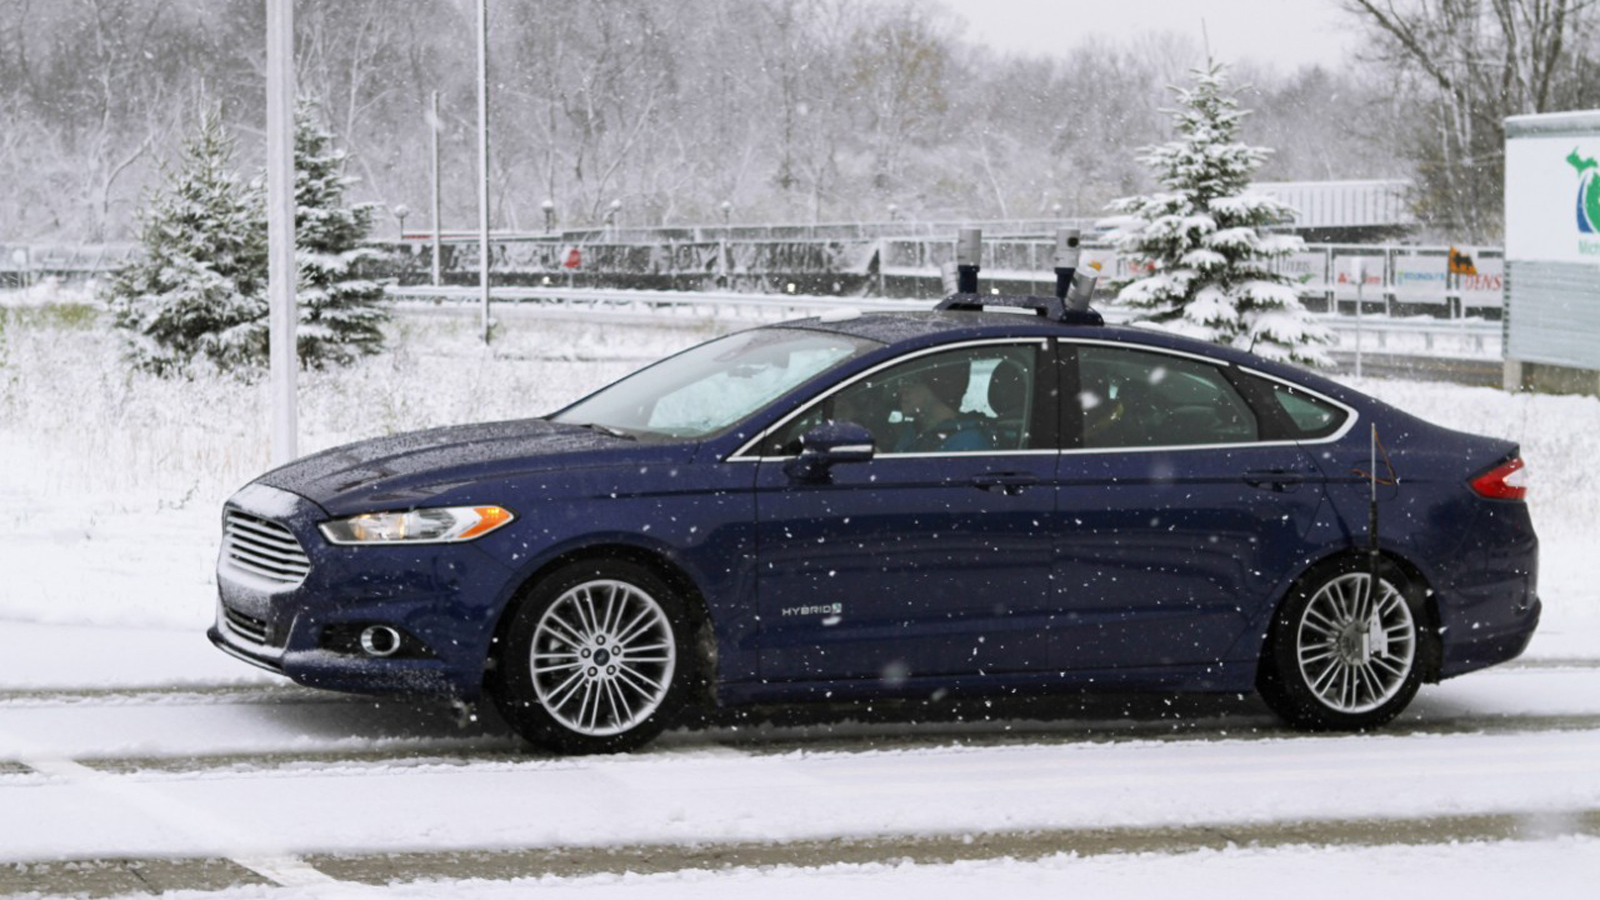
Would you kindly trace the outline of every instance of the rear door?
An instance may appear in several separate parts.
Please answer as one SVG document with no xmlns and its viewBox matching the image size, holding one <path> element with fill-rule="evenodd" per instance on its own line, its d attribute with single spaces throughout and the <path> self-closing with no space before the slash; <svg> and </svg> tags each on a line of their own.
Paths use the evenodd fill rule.
<svg viewBox="0 0 1600 900">
<path fill-rule="evenodd" d="M 1054 632 L 1052 659 L 1062 670 L 1204 664 L 1222 659 L 1285 575 L 1304 564 L 1304 541 L 1325 494 L 1321 473 L 1309 453 L 1293 440 L 1281 440 L 1275 414 L 1251 405 L 1242 373 L 1204 357 L 1126 345 L 1084 341 L 1063 351 L 1077 379 L 1065 408 L 1071 447 L 1060 456 L 1061 524 L 1055 573 L 1062 592 L 1063 618 Z"/>
</svg>

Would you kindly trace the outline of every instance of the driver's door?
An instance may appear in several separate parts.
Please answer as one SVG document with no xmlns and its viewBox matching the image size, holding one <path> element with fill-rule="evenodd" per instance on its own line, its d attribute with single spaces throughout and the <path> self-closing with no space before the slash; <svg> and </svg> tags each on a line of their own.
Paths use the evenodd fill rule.
<svg viewBox="0 0 1600 900">
<path fill-rule="evenodd" d="M 760 674 L 767 679 L 881 679 L 892 684 L 924 675 L 980 675 L 1044 667 L 1049 657 L 1048 623 L 1052 610 L 1050 520 L 1055 511 L 1055 367 L 1047 340 L 1007 340 L 926 351 L 868 373 L 794 417 L 764 444 L 756 481 Z M 868 462 L 834 464 L 822 478 L 799 478 L 790 462 L 806 429 L 825 420 L 854 421 L 872 431 L 879 453 Z M 948 390 L 958 415 L 936 422 L 914 400 L 918 379 Z"/>
</svg>

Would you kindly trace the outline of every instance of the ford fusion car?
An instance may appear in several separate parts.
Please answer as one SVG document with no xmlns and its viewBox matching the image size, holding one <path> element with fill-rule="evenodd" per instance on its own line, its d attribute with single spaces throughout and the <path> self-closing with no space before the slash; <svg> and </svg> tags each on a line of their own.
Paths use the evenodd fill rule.
<svg viewBox="0 0 1600 900">
<path fill-rule="evenodd" d="M 437 694 L 472 703 L 486 695 L 530 742 L 564 752 L 609 752 L 640 746 L 694 705 L 968 693 L 1095 690 L 1256 691 L 1292 726 L 1321 729 L 1371 728 L 1397 716 L 1423 684 L 1518 656 L 1537 625 L 1536 550 L 1515 443 L 1443 429 L 1299 368 L 1148 329 L 1119 327 L 1024 299 L 1041 316 L 983 309 L 824 316 L 744 331 L 680 352 L 546 417 L 430 430 L 348 444 L 267 472 L 225 503 L 214 643 L 227 652 L 307 685 L 347 691 Z"/>
</svg>

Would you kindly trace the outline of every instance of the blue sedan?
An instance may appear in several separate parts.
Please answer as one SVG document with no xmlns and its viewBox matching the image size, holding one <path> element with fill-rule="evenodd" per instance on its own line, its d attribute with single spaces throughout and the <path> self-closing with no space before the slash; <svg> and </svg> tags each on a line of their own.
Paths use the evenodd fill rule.
<svg viewBox="0 0 1600 900">
<path fill-rule="evenodd" d="M 442 694 L 468 703 L 490 697 L 509 723 L 533 743 L 565 753 L 610 752 L 638 747 L 697 705 L 991 692 L 1112 690 L 1258 692 L 1291 725 L 1310 729 L 1364 729 L 1392 720 L 1426 683 L 1504 661 L 1521 653 L 1538 622 L 1537 544 L 1525 502 L 1517 445 L 1442 429 L 1314 374 L 1226 348 L 1039 308 L 1040 316 L 982 309 L 833 315 L 742 331 L 678 353 L 544 418 L 435 429 L 360 442 L 307 457 L 262 475 L 225 504 L 214 643 L 224 651 L 308 685 L 357 692 Z"/>
</svg>

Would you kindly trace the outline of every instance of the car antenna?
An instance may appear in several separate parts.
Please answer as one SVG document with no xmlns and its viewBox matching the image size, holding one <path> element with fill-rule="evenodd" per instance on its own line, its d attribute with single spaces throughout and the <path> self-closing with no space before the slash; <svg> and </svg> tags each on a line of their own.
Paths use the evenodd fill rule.
<svg viewBox="0 0 1600 900">
<path fill-rule="evenodd" d="M 1365 475 L 1369 483 L 1369 511 L 1367 561 L 1368 587 L 1366 599 L 1368 615 L 1375 612 L 1375 605 L 1378 594 L 1381 560 L 1379 545 L 1379 506 L 1378 485 L 1398 485 L 1399 479 L 1388 453 L 1378 435 L 1376 424 L 1370 426 L 1369 449 L 1369 469 L 1364 472 L 1358 469 L 1352 470 L 1359 475 Z M 1385 479 L 1378 478 L 1376 462 L 1381 451 L 1389 477 Z"/>
<path fill-rule="evenodd" d="M 1375 613 L 1379 587 L 1379 519 L 1378 480 L 1376 473 L 1376 465 L 1378 438 L 1375 421 L 1370 426 L 1369 451 L 1369 502 L 1368 571 L 1367 612 L 1370 617 Z"/>
</svg>

